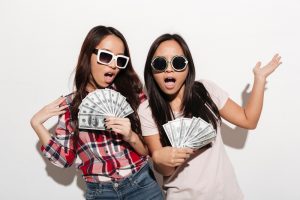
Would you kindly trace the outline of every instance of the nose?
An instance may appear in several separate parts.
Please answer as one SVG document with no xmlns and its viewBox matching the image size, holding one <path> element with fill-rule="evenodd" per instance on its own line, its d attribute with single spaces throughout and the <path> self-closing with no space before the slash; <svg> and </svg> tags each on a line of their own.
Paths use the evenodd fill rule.
<svg viewBox="0 0 300 200">
<path fill-rule="evenodd" d="M 167 69 L 166 67 L 165 72 L 172 72 L 173 71 L 173 67 L 172 67 L 170 62 L 169 61 L 165 64 L 167 64 Z"/>
<path fill-rule="evenodd" d="M 117 68 L 117 62 L 115 58 L 113 58 L 109 65 L 107 65 L 113 69 Z"/>
</svg>

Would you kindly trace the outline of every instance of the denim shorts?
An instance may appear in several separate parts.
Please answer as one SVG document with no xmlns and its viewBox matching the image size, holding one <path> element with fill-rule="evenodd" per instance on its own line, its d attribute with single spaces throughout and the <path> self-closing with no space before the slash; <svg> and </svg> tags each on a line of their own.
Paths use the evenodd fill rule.
<svg viewBox="0 0 300 200">
<path fill-rule="evenodd" d="M 156 180 L 153 172 L 148 162 L 136 173 L 126 178 L 119 181 L 108 182 L 102 183 L 98 183 L 86 182 L 86 187 L 87 187 L 85 196 L 86 200 L 98 200 L 102 199 L 109 200 L 107 199 L 126 200 L 163 200 L 163 196 L 162 191 Z"/>
</svg>

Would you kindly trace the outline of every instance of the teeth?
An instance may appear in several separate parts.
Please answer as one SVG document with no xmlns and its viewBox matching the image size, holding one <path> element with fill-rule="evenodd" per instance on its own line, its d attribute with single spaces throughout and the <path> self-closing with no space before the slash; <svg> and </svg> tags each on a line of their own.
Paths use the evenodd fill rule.
<svg viewBox="0 0 300 200">
<path fill-rule="evenodd" d="M 110 77 L 114 75 L 111 73 L 106 73 L 103 75 L 107 76 L 111 76 Z"/>
<path fill-rule="evenodd" d="M 175 79 L 171 77 L 169 77 L 165 79 L 165 82 L 175 82 Z"/>
</svg>

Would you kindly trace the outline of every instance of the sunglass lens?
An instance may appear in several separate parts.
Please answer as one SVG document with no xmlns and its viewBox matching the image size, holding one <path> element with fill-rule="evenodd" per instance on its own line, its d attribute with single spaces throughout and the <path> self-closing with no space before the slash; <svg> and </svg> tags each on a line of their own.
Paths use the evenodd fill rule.
<svg viewBox="0 0 300 200">
<path fill-rule="evenodd" d="M 176 70 L 180 71 L 184 69 L 186 65 L 186 60 L 185 58 L 181 56 L 178 56 L 173 59 L 172 64 L 175 70 Z"/>
<path fill-rule="evenodd" d="M 99 56 L 100 63 L 101 62 L 106 64 L 110 63 L 113 57 L 114 56 L 110 54 L 105 52 L 101 52 Z"/>
<path fill-rule="evenodd" d="M 166 68 L 167 64 L 166 60 L 162 57 L 157 57 L 153 60 L 152 65 L 155 70 L 161 71 L 164 71 Z"/>
<path fill-rule="evenodd" d="M 125 68 L 127 63 L 127 60 L 129 59 L 122 57 L 118 57 L 117 60 L 117 66 L 122 67 L 120 68 Z"/>
</svg>

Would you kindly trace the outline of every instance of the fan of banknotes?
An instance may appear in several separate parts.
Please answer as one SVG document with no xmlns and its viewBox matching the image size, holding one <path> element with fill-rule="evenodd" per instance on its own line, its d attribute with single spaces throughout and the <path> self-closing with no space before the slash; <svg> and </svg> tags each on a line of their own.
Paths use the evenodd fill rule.
<svg viewBox="0 0 300 200">
<path fill-rule="evenodd" d="M 200 118 L 192 117 L 194 118 L 180 118 L 170 121 L 167 123 L 163 125 L 163 127 L 167 135 L 170 142 L 173 147 L 186 147 L 198 149 L 210 143 L 214 140 L 216 136 L 216 132 L 212 125 L 209 123 Z"/>
<path fill-rule="evenodd" d="M 134 112 L 133 110 L 127 101 L 125 97 L 118 92 L 114 90 L 108 89 L 97 89 L 86 96 L 81 103 L 79 107 L 78 119 L 79 123 L 79 128 L 84 129 L 105 130 L 104 123 L 104 118 L 108 116 L 125 117 L 129 115 Z"/>
</svg>

